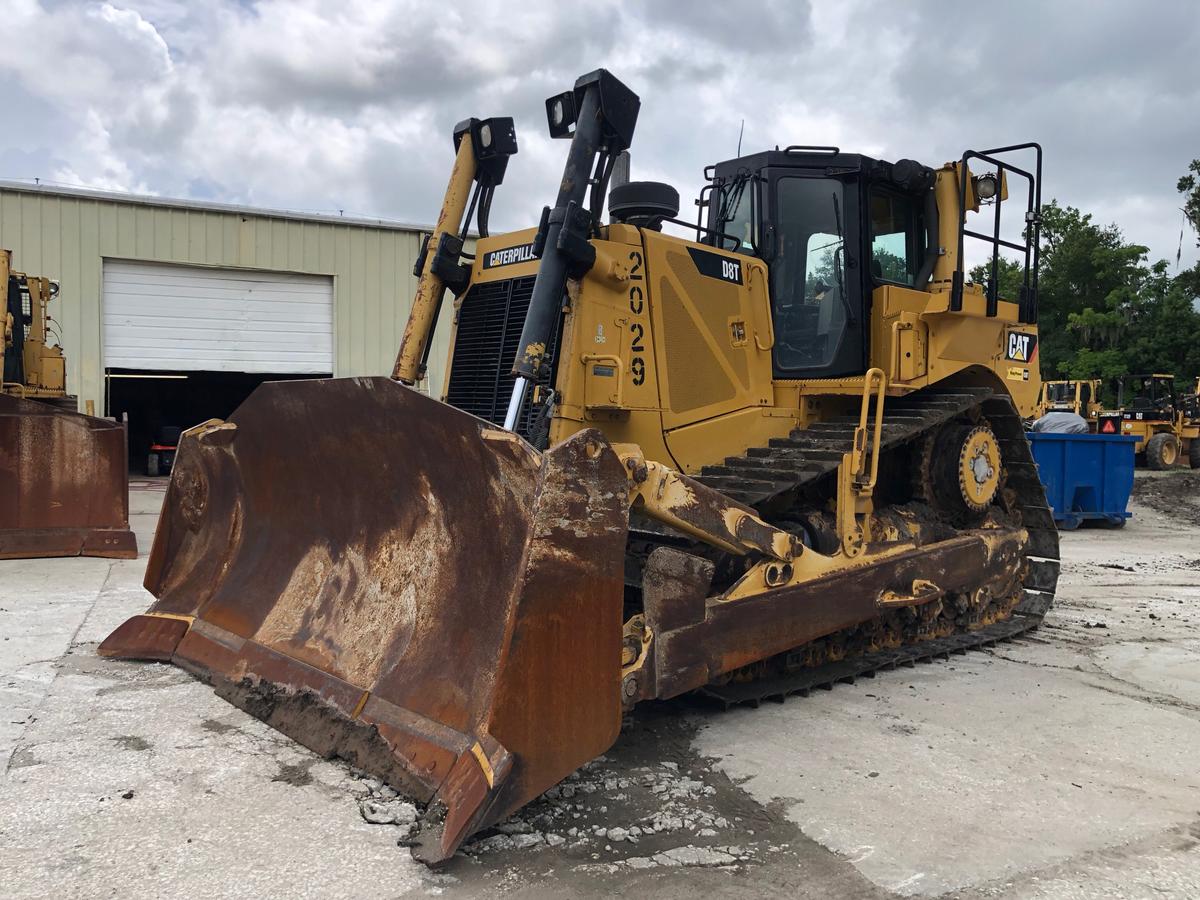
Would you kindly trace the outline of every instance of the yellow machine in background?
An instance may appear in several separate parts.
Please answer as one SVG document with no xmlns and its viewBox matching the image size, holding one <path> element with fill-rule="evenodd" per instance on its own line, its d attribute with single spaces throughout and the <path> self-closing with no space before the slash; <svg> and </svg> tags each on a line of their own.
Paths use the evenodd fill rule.
<svg viewBox="0 0 1200 900">
<path fill-rule="evenodd" d="M 50 402 L 65 409 L 76 410 L 78 401 L 66 393 L 65 363 L 61 346 L 50 343 L 52 320 L 49 314 L 49 305 L 58 295 L 59 283 L 43 276 L 33 276 L 11 270 L 11 252 L 0 250 L 0 283 L 5 284 L 5 310 L 3 322 L 3 345 L 4 377 L 0 390 L 11 395 Z"/>
<path fill-rule="evenodd" d="M 546 103 L 550 135 L 570 140 L 557 198 L 534 229 L 490 236 L 486 215 L 516 144 L 512 119 L 465 120 L 455 130 L 456 161 L 437 225 L 415 269 L 421 280 L 393 377 L 264 383 L 226 422 L 210 421 L 184 433 L 145 582 L 158 601 L 105 639 L 101 654 L 172 661 L 212 679 L 221 694 L 321 753 L 354 761 L 428 806 L 414 854 L 433 863 L 448 858 L 468 835 L 508 815 L 613 743 L 625 712 L 640 701 L 699 691 L 727 705 L 804 692 L 884 668 L 994 643 L 1036 627 L 1051 604 L 1058 574 L 1058 536 L 1022 425 L 1039 398 L 1037 287 L 1041 151 L 1035 143 L 975 152 L 935 168 L 805 145 L 767 151 L 709 166 L 696 222 L 681 222 L 675 188 L 648 181 L 609 185 L 618 156 L 630 146 L 641 100 L 608 72 L 598 69 Z M 449 372 L 442 403 L 416 392 L 446 287 L 455 295 Z M 964 278 L 965 240 L 982 240 L 996 272 L 1002 249 L 1022 259 L 1019 296 Z M 473 214 L 480 237 L 471 256 L 462 248 Z"/>
<path fill-rule="evenodd" d="M 1087 420 L 1092 431 L 1096 431 L 1096 421 L 1102 406 L 1100 399 L 1102 384 L 1100 379 L 1078 381 L 1070 380 L 1043 381 L 1035 415 L 1036 419 L 1050 412 L 1070 412 Z"/>
<path fill-rule="evenodd" d="M 136 540 L 128 525 L 128 484 L 125 427 L 118 423 L 77 412 L 77 398 L 67 393 L 64 356 L 60 345 L 50 343 L 54 323 L 48 310 L 60 287 L 53 279 L 13 271 L 11 251 L 0 252 L 0 289 L 3 293 L 3 382 L 0 386 L 0 558 L 85 555 L 121 558 L 136 557 Z"/>
<path fill-rule="evenodd" d="M 1170 374 L 1124 375 L 1118 381 L 1118 410 L 1103 411 L 1098 414 L 1098 432 L 1109 434 L 1118 433 L 1139 438 L 1135 450 L 1138 460 L 1153 470 L 1169 469 L 1182 458 L 1187 459 L 1192 468 L 1200 468 L 1200 404 L 1194 396 L 1178 395 L 1175 386 L 1175 376 Z M 1200 378 L 1197 385 L 1200 394 Z"/>
<path fill-rule="evenodd" d="M 1194 392 L 1183 399 L 1183 418 L 1181 430 L 1189 439 L 1187 455 L 1191 469 L 1200 469 L 1200 377 L 1197 377 L 1194 388 Z"/>
</svg>

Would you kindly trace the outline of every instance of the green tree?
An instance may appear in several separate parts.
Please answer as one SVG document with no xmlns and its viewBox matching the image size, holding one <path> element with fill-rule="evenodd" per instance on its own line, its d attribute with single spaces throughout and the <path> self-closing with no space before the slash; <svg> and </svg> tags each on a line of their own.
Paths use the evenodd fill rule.
<svg viewBox="0 0 1200 900">
<path fill-rule="evenodd" d="M 1039 284 L 1042 369 L 1044 376 L 1096 377 L 1123 372 L 1129 364 L 1126 336 L 1132 306 L 1148 274 L 1145 264 L 1148 247 L 1127 242 L 1117 225 L 1099 226 L 1091 216 L 1073 207 L 1060 207 L 1056 201 L 1043 208 L 1041 244 L 1042 263 Z"/>
<path fill-rule="evenodd" d="M 1177 184 L 1177 189 L 1184 199 L 1183 212 L 1193 230 L 1197 246 L 1200 246 L 1200 159 L 1195 159 L 1190 163 L 1188 173 L 1181 177 Z M 1190 269 L 1178 274 L 1177 280 L 1182 288 L 1192 297 L 1194 302 L 1200 302 L 1200 262 Z"/>
<path fill-rule="evenodd" d="M 1186 274 L 1171 278 L 1166 260 L 1147 265 L 1147 247 L 1127 241 L 1117 225 L 1099 226 L 1088 213 L 1053 202 L 1043 209 L 1042 258 L 1039 288 L 1042 377 L 1111 378 L 1128 373 L 1169 372 L 1176 375 L 1181 389 L 1200 371 L 1200 316 L 1195 307 L 1195 294 Z"/>
<path fill-rule="evenodd" d="M 1020 291 L 1024 277 L 1024 264 L 1006 257 L 1000 257 L 998 267 L 998 293 L 1000 298 L 1014 302 L 1019 301 Z M 971 282 L 983 286 L 986 291 L 989 280 L 992 264 L 990 260 L 986 263 L 977 265 L 969 270 L 969 278 Z"/>
<path fill-rule="evenodd" d="M 1200 159 L 1195 159 L 1190 163 L 1188 173 L 1181 177 L 1177 184 L 1177 190 L 1184 195 L 1184 203 L 1183 210 L 1195 233 L 1198 247 L 1200 244 Z"/>
<path fill-rule="evenodd" d="M 911 283 L 906 260 L 901 256 L 877 245 L 872 251 L 872 259 L 879 264 L 879 277 L 884 280 L 902 284 Z"/>
<path fill-rule="evenodd" d="M 1200 373 L 1200 313 L 1196 310 L 1193 296 L 1182 280 L 1168 276 L 1168 263 L 1164 260 L 1149 268 L 1136 298 L 1129 305 L 1129 338 L 1127 350 L 1131 372 L 1158 372 L 1175 374 L 1177 388 L 1189 393 L 1193 390 L 1195 374 Z"/>
</svg>

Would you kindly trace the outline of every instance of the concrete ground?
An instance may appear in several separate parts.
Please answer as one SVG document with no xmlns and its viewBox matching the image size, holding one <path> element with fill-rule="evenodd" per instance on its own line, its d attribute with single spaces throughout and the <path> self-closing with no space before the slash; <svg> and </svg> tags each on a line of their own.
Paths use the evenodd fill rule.
<svg viewBox="0 0 1200 900">
<path fill-rule="evenodd" d="M 215 697 L 210 689 L 170 666 L 101 660 L 94 647 L 120 621 L 150 604 L 140 584 L 164 484 L 140 480 L 131 487 L 133 522 L 143 554 L 135 562 L 80 559 L 0 562 L 0 896 L 14 897 L 450 896 L 730 895 L 812 897 L 1190 898 L 1200 896 L 1200 598 L 1200 477 L 1182 470 L 1140 475 L 1135 518 L 1123 531 L 1085 529 L 1063 535 L 1064 572 L 1055 609 L 1035 635 L 991 650 L 896 672 L 781 705 L 721 712 L 683 702 L 639 707 L 615 748 L 435 873 L 416 864 L 398 843 L 408 831 L 406 808 L 388 789 L 336 762 L 322 760 Z"/>
</svg>

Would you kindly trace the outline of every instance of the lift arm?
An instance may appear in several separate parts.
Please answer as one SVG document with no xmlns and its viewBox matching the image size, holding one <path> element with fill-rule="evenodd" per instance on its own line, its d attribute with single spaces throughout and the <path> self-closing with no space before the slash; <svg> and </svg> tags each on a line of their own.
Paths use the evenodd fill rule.
<svg viewBox="0 0 1200 900">
<path fill-rule="evenodd" d="M 419 282 L 392 376 L 410 386 L 424 376 L 430 342 L 446 287 L 460 295 L 469 285 L 469 269 L 460 263 L 472 212 L 479 204 L 481 231 L 486 230 L 486 211 L 490 206 L 492 190 L 501 183 L 508 158 L 518 151 L 512 118 L 471 119 L 459 123 L 455 129 L 456 158 L 434 230 L 423 247 L 414 270 Z"/>
</svg>

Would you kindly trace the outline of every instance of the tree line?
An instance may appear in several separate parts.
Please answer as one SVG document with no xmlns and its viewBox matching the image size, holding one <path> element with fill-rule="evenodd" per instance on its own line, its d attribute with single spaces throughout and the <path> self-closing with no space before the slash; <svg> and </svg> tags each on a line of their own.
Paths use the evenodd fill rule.
<svg viewBox="0 0 1200 900">
<path fill-rule="evenodd" d="M 1172 275 L 1168 260 L 1149 261 L 1149 248 L 1129 241 L 1116 224 L 1099 224 L 1090 213 L 1053 201 L 1042 208 L 1039 289 L 1039 352 L 1043 379 L 1104 379 L 1107 386 L 1122 374 L 1167 373 L 1175 374 L 1177 390 L 1190 394 L 1200 371 L 1200 264 Z M 1200 247 L 1200 161 L 1194 159 L 1176 186 L 1183 199 L 1183 212 Z M 1000 296 L 1016 299 L 1023 269 L 1016 261 L 1001 259 L 999 267 Z M 977 283 L 986 283 L 991 263 L 975 267 L 970 274 Z"/>
</svg>

